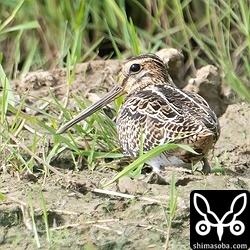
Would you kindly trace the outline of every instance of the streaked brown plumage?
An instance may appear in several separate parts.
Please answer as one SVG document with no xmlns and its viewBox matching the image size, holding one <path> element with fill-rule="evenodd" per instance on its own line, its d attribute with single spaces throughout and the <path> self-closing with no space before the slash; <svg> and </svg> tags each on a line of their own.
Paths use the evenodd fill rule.
<svg viewBox="0 0 250 250">
<path fill-rule="evenodd" d="M 147 162 L 150 165 L 156 170 L 169 165 L 184 165 L 197 162 L 201 160 L 204 162 L 203 172 L 210 172 L 210 167 L 206 159 L 206 155 L 219 138 L 220 130 L 218 119 L 205 100 L 197 94 L 183 91 L 176 87 L 169 76 L 165 65 L 159 57 L 153 54 L 146 54 L 129 59 L 124 65 L 119 83 L 115 88 L 98 102 L 94 104 L 80 114 L 72 120 L 60 128 L 57 132 L 60 134 L 79 121 L 87 117 L 119 96 L 123 94 L 127 94 L 119 111 L 117 119 L 117 128 L 121 150 L 124 155 L 135 157 L 139 155 L 141 142 L 145 152 L 159 145 L 169 142 L 179 143 L 188 145 L 194 149 L 200 155 L 195 155 L 180 148 L 165 152 Z"/>
</svg>

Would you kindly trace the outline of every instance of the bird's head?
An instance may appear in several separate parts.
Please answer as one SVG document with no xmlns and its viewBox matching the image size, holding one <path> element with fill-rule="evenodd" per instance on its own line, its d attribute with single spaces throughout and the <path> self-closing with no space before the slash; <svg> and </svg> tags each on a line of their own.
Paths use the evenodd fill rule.
<svg viewBox="0 0 250 250">
<path fill-rule="evenodd" d="M 166 67 L 162 60 L 157 56 L 153 54 L 145 54 L 130 58 L 124 65 L 120 75 L 120 78 L 117 86 L 116 86 L 101 99 L 83 111 L 71 120 L 62 126 L 56 133 L 60 134 L 64 132 L 75 124 L 91 115 L 92 114 L 120 96 L 126 94 L 133 94 L 141 90 L 151 86 L 156 86 L 166 84 L 168 81 L 168 75 Z"/>
<path fill-rule="evenodd" d="M 120 75 L 120 79 L 118 85 L 122 87 L 124 93 L 128 94 L 139 91 L 153 85 L 160 85 L 165 84 L 168 80 L 168 75 L 166 67 L 162 60 L 157 56 L 153 54 L 144 54 L 139 56 L 133 57 L 127 61 L 124 65 Z"/>
</svg>

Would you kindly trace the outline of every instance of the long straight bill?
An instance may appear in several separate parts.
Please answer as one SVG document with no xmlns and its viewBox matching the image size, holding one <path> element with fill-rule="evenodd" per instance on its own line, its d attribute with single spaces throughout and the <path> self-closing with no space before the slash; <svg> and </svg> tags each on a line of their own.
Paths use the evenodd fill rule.
<svg viewBox="0 0 250 250">
<path fill-rule="evenodd" d="M 123 88 L 119 86 L 115 86 L 111 91 L 107 93 L 104 97 L 95 103 L 90 106 L 75 117 L 59 128 L 56 132 L 57 134 L 61 134 L 65 132 L 68 129 L 77 123 L 86 118 L 111 102 L 120 96 L 124 94 Z"/>
</svg>

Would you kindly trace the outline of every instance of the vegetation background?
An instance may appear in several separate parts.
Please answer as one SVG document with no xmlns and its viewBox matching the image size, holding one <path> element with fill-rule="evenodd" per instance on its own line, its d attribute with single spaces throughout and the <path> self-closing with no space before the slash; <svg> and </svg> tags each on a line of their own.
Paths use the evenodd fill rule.
<svg viewBox="0 0 250 250">
<path fill-rule="evenodd" d="M 0 134 L 0 174 L 10 172 L 10 169 L 21 172 L 27 169 L 32 172 L 37 160 L 38 143 L 44 143 L 45 137 L 39 139 L 34 135 L 33 143 L 21 149 L 17 145 L 26 136 L 19 128 L 24 120 L 34 121 L 32 117 L 23 116 L 20 108 L 14 104 L 23 102 L 14 98 L 9 81 L 17 79 L 23 74 L 31 71 L 46 70 L 64 67 L 68 69 L 86 61 L 98 59 L 125 59 L 130 56 L 148 52 L 155 52 L 162 48 L 173 47 L 182 51 L 185 57 L 184 78 L 195 73 L 197 68 L 211 63 L 221 70 L 223 83 L 229 85 L 239 98 L 250 102 L 250 0 L 235 1 L 231 0 L 104 0 L 76 0 L 72 1 L 64 0 L 0 0 L 0 76 L 1 90 L 0 103 L 1 107 Z M 54 145 L 49 154 L 41 157 L 42 161 L 49 164 L 52 158 L 66 148 L 61 143 L 78 153 L 87 155 L 89 166 L 95 166 L 95 161 L 92 165 L 94 147 L 85 152 L 80 152 L 76 145 L 76 139 L 71 137 L 70 140 L 59 136 L 54 139 Z M 106 135 L 112 121 L 103 126 L 105 130 L 93 132 L 93 139 L 98 143 L 98 135 L 105 141 L 109 152 L 115 147 Z M 35 120 L 38 124 L 52 134 L 55 132 L 49 127 L 59 127 L 57 118 L 44 114 L 48 120 Z M 13 123 L 9 124 L 6 118 L 9 111 L 16 114 Z M 73 71 L 67 75 L 69 85 L 72 83 Z M 121 157 L 118 151 L 111 155 L 115 158 Z M 29 156 L 23 156 L 22 151 L 23 149 Z M 0 198 L 4 200 L 4 195 L 0 193 Z M 68 112 L 66 109 L 65 116 L 69 117 Z M 97 115 L 95 119 L 102 121 Z M 104 143 L 99 140 L 99 145 Z M 57 108 L 61 108 L 58 102 Z M 71 159 L 75 160 L 73 154 Z"/>
<path fill-rule="evenodd" d="M 160 48 L 173 47 L 183 51 L 187 63 L 186 69 L 195 70 L 197 64 L 213 64 L 224 72 L 224 81 L 232 87 L 240 96 L 250 100 L 248 88 L 250 71 L 249 66 L 250 42 L 249 32 L 250 28 L 249 7 L 249 1 L 245 0 L 237 2 L 229 0 L 204 0 L 200 1 L 192 0 L 158 0 L 146 1 L 126 0 L 82 1 L 78 0 L 70 1 L 45 0 L 41 1 L 29 0 L 14 1 L 0 0 L 0 41 L 1 63 L 7 76 L 11 79 L 17 78 L 20 74 L 36 70 L 44 70 L 71 65 L 98 58 L 125 58 L 129 55 L 135 55 L 148 52 L 154 52 Z"/>
</svg>

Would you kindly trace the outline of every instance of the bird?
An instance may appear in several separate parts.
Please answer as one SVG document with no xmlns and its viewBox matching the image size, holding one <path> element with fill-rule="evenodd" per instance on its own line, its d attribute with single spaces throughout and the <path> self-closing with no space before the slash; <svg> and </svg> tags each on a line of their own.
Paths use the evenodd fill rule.
<svg viewBox="0 0 250 250">
<path fill-rule="evenodd" d="M 146 162 L 150 166 L 157 172 L 162 170 L 169 166 L 178 167 L 186 167 L 201 161 L 203 165 L 202 172 L 207 173 L 212 171 L 207 159 L 208 152 L 212 149 L 219 138 L 220 134 L 220 128 L 217 116 L 211 109 L 208 104 L 200 95 L 177 88 L 175 84 L 169 75 L 166 64 L 155 54 L 148 53 L 132 57 L 125 62 L 122 68 L 118 82 L 111 91 L 98 101 L 90 106 L 58 129 L 56 133 L 61 134 L 78 122 L 88 117 L 120 96 L 125 95 L 117 116 L 116 123 L 120 148 L 123 155 L 137 158 L 141 151 L 142 146 L 144 153 L 158 146 L 167 143 L 176 143 L 190 146 L 197 154 L 192 153 L 182 148 L 177 148 L 167 151 L 162 152 Z"/>
</svg>

